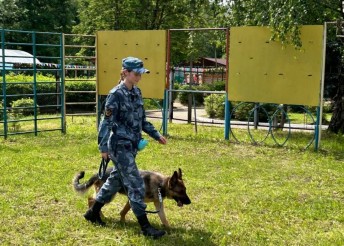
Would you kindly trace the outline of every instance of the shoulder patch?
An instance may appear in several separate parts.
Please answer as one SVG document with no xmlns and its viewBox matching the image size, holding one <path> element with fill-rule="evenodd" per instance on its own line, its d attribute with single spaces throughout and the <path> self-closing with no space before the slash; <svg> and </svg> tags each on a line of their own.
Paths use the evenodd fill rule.
<svg viewBox="0 0 344 246">
<path fill-rule="evenodd" d="M 105 110 L 105 115 L 106 117 L 110 117 L 112 114 L 112 109 L 108 108 Z"/>
</svg>

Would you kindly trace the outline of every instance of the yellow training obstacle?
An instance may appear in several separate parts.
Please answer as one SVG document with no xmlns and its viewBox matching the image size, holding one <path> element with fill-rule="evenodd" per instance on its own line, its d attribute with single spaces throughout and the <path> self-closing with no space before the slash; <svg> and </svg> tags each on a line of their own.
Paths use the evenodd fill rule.
<svg viewBox="0 0 344 246">
<path fill-rule="evenodd" d="M 150 74 L 143 75 L 138 87 L 142 90 L 143 97 L 148 98 L 152 98 L 163 99 L 166 80 L 166 30 L 147 30 L 143 31 L 139 30 L 134 31 L 101 31 L 97 32 L 97 85 L 98 95 L 107 95 L 110 90 L 116 85 L 120 77 L 121 64 L 122 58 L 130 56 L 138 57 L 143 60 L 144 66 L 150 70 Z"/>
</svg>

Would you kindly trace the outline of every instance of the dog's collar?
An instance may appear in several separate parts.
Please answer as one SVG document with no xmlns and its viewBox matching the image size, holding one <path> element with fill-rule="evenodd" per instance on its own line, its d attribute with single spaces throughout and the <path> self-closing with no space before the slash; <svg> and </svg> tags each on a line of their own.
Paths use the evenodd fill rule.
<svg viewBox="0 0 344 246">
<path fill-rule="evenodd" d="M 159 186 L 158 187 L 160 190 L 162 197 L 165 197 L 166 195 L 166 190 L 162 187 L 164 187 L 163 184 L 164 183 L 159 183 Z"/>
</svg>

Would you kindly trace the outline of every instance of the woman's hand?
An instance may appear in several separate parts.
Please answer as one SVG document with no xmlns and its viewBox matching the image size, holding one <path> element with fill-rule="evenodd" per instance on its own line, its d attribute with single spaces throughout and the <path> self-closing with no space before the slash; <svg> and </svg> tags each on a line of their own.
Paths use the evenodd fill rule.
<svg viewBox="0 0 344 246">
<path fill-rule="evenodd" d="M 160 138 L 158 140 L 159 143 L 162 144 L 167 144 L 167 141 L 165 137 L 164 136 L 160 136 Z"/>
<path fill-rule="evenodd" d="M 108 160 L 109 156 L 108 152 L 102 152 L 101 155 L 103 159 Z"/>
</svg>

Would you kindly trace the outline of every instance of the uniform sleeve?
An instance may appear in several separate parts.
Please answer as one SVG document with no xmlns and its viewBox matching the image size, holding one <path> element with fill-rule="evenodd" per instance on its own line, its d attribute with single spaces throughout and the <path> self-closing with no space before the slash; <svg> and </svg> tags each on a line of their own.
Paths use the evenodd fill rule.
<svg viewBox="0 0 344 246">
<path fill-rule="evenodd" d="M 99 127 L 98 136 L 98 147 L 101 153 L 102 152 L 108 152 L 108 148 L 107 144 L 113 124 L 115 121 L 118 111 L 118 96 L 114 93 L 110 93 L 106 99 L 106 101 L 105 108 L 103 118 L 100 123 Z"/>
<path fill-rule="evenodd" d="M 160 140 L 159 139 L 161 135 L 150 122 L 147 121 L 146 118 L 145 110 L 143 108 L 143 113 L 142 126 L 142 130 L 150 136 L 156 140 Z"/>
</svg>

